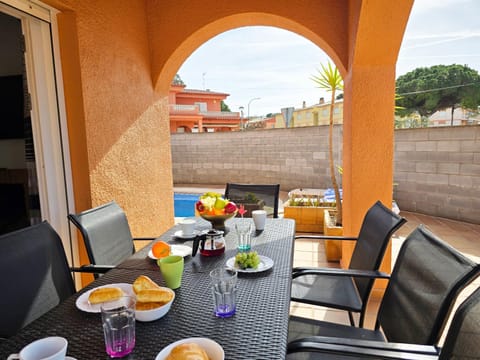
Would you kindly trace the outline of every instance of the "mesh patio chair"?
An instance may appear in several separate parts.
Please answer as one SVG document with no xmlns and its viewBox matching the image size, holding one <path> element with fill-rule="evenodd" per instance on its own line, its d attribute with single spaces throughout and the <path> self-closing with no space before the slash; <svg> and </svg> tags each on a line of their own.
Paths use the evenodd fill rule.
<svg viewBox="0 0 480 360">
<path fill-rule="evenodd" d="M 104 273 L 114 267 L 133 254 L 135 251 L 134 240 L 154 240 L 154 238 L 133 238 L 130 229 L 127 218 L 123 210 L 114 200 L 110 202 L 77 214 L 69 214 L 68 218 L 80 231 L 84 240 L 90 264 L 82 266 L 78 268 L 74 268 L 75 271 L 84 272 L 94 272 L 97 278 L 99 273 Z"/>
<path fill-rule="evenodd" d="M 273 216 L 273 218 L 278 218 L 279 196 L 280 188 L 280 184 L 247 184 L 227 183 L 224 196 L 228 199 L 244 198 L 248 193 L 252 193 L 259 199 L 263 200 L 267 209 L 267 216 Z"/>
<path fill-rule="evenodd" d="M 480 274 L 480 265 L 475 263 L 444 242 L 420 225 L 417 229 L 410 234 L 402 245 L 379 309 L 374 330 L 291 316 L 289 326 L 289 352 L 299 351 L 302 337 L 306 342 L 322 342 L 323 337 L 340 338 L 340 344 L 348 343 L 349 339 L 371 340 L 375 341 L 427 345 L 434 345 L 438 343 L 452 307 L 458 294 Z M 305 359 L 294 354 L 287 359 Z M 322 359 L 331 359 L 327 355 L 322 355 Z"/>
<path fill-rule="evenodd" d="M 298 235 L 295 239 L 305 238 L 323 240 L 328 239 L 357 240 L 348 269 L 322 268 L 312 268 L 298 267 L 293 269 L 293 275 L 291 295 L 291 301 L 305 303 L 348 311 L 351 326 L 355 325 L 353 313 L 359 313 L 359 326 L 363 328 L 366 307 L 375 279 L 371 275 L 375 275 L 379 278 L 388 278 L 389 274 L 383 274 L 378 271 L 391 236 L 399 228 L 405 223 L 405 219 L 394 213 L 378 201 L 366 212 L 358 237 L 339 237 Z M 365 274 L 364 270 L 373 272 Z M 360 274 L 356 271 L 360 269 Z"/>
<path fill-rule="evenodd" d="M 316 354 L 317 359 L 325 359 L 326 353 L 329 360 L 331 355 L 346 359 L 358 358 L 381 359 L 439 360 L 466 359 L 480 359 L 480 288 L 478 288 L 457 308 L 445 338 L 444 346 L 432 345 L 420 345 L 400 343 L 387 343 L 367 340 L 332 338 L 325 337 L 313 338 L 309 341 L 305 338 L 290 343 L 289 348 L 290 354 L 298 350 L 303 352 L 308 351 Z"/>
<path fill-rule="evenodd" d="M 14 335 L 22 328 L 48 311 L 75 293 L 75 288 L 61 239 L 48 222 L 45 221 L 39 224 L 28 227 L 0 236 L 0 287 L 2 294 L 0 298 L 0 337 L 8 337 Z"/>
</svg>

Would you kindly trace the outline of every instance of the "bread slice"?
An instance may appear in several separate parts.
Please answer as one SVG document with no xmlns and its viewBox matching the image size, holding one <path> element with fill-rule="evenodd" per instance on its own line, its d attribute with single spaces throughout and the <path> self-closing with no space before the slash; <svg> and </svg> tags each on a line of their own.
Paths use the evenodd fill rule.
<svg viewBox="0 0 480 360">
<path fill-rule="evenodd" d="M 134 282 L 133 285 L 133 289 L 136 294 L 143 290 L 154 289 L 161 289 L 161 287 L 157 284 L 150 278 L 149 277 L 144 275 L 140 275 Z"/>
<path fill-rule="evenodd" d="M 91 304 L 97 304 L 110 301 L 116 300 L 123 296 L 124 296 L 124 294 L 123 290 L 118 287 L 102 287 L 104 288 L 99 288 L 92 291 L 89 295 L 88 302 Z"/>
<path fill-rule="evenodd" d="M 172 300 L 173 296 L 173 295 L 170 291 L 163 289 L 159 288 L 161 289 L 150 289 L 142 290 L 137 293 L 136 294 L 137 302 L 145 303 L 148 302 L 160 302 L 165 304 Z"/>
</svg>

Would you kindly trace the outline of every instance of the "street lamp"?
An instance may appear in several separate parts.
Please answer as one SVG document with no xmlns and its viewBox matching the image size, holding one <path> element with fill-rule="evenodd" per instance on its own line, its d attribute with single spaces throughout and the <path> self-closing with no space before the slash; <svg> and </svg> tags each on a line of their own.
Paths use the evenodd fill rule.
<svg viewBox="0 0 480 360">
<path fill-rule="evenodd" d="M 240 130 L 243 130 L 243 120 L 244 112 L 243 114 L 244 108 L 245 107 L 241 106 L 239 107 L 240 113 Z"/>
<path fill-rule="evenodd" d="M 258 97 L 250 99 L 249 103 L 248 101 L 247 116 L 248 120 L 250 120 L 250 105 L 252 101 L 256 100 L 260 100 L 260 97 Z"/>
</svg>

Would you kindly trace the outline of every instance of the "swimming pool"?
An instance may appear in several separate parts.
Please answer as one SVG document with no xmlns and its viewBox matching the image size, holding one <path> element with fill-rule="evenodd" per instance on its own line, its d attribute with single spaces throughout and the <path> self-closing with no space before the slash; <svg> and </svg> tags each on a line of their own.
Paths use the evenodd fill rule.
<svg viewBox="0 0 480 360">
<path fill-rule="evenodd" d="M 194 209 L 195 204 L 198 200 L 201 194 L 174 193 L 174 217 L 186 217 L 195 215 L 195 207 Z"/>
</svg>

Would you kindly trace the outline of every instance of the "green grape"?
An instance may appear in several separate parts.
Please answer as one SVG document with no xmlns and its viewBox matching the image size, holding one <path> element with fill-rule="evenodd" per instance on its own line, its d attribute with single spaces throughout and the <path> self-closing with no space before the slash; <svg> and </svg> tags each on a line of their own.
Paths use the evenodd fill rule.
<svg viewBox="0 0 480 360">
<path fill-rule="evenodd" d="M 244 269 L 251 268 L 256 269 L 260 263 L 260 259 L 256 251 L 253 251 L 249 252 L 244 252 L 238 253 L 235 257 L 235 263 L 239 268 Z"/>
</svg>

